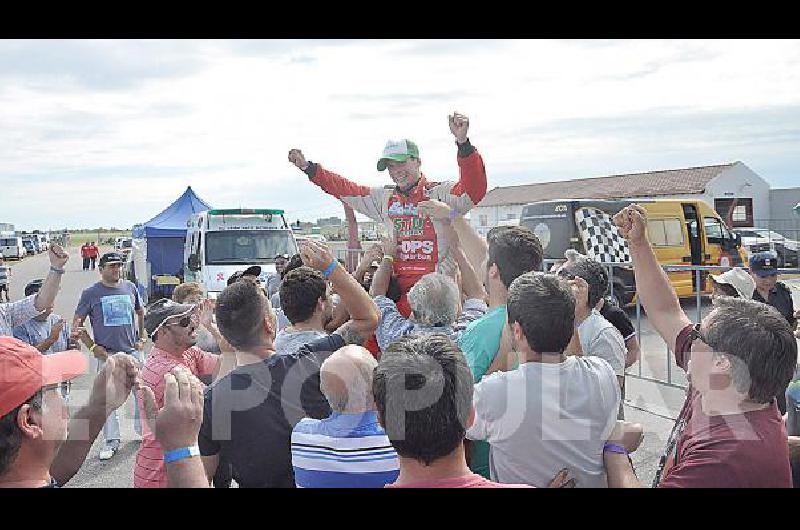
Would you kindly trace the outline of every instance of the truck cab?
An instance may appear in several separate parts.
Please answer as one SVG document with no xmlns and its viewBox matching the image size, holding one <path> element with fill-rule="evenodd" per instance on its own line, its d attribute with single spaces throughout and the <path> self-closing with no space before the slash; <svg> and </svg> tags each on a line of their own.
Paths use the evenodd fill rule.
<svg viewBox="0 0 800 530">
<path fill-rule="evenodd" d="M 262 270 L 260 278 L 263 285 L 271 274 L 275 274 L 275 256 L 284 254 L 293 255 L 297 253 L 297 246 L 293 231 L 285 220 L 283 210 L 263 209 L 213 209 L 195 214 L 188 220 L 184 252 L 184 282 L 198 282 L 210 298 L 215 298 L 227 285 L 227 280 L 233 273 L 243 270 L 252 265 L 259 265 Z"/>
</svg>

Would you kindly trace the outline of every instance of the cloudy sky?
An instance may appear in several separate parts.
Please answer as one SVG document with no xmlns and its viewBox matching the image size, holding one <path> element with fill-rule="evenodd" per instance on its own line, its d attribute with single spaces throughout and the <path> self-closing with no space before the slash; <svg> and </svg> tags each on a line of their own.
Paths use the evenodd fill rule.
<svg viewBox="0 0 800 530">
<path fill-rule="evenodd" d="M 0 222 L 12 222 L 22 229 L 67 227 L 127 227 L 153 217 L 189 186 L 214 207 L 262 207 L 286 209 L 290 220 L 342 215 L 341 205 L 314 186 L 286 159 L 289 148 L 300 147 L 308 158 L 362 183 L 380 185 L 390 181 L 374 167 L 386 139 L 410 137 L 419 143 L 424 173 L 440 181 L 457 175 L 453 142 L 446 116 L 455 109 L 471 117 L 470 137 L 485 159 L 491 189 L 496 186 L 741 161 L 776 187 L 800 186 L 800 41 L 212 41 L 100 41 L 0 40 Z"/>
</svg>

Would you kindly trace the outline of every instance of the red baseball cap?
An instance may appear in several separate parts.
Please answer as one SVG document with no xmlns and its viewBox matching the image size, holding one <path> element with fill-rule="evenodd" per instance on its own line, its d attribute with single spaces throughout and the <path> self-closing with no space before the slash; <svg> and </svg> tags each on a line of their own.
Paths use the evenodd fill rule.
<svg viewBox="0 0 800 530">
<path fill-rule="evenodd" d="M 86 373 L 89 364 L 81 351 L 72 350 L 44 355 L 31 345 L 9 336 L 1 336 L 0 341 L 0 417 L 4 416 L 25 402 L 44 386 L 68 381 Z"/>
</svg>

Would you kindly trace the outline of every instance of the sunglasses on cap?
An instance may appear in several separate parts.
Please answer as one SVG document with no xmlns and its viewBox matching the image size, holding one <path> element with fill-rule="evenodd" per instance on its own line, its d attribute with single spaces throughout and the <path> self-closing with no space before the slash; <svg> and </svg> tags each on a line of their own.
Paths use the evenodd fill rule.
<svg viewBox="0 0 800 530">
<path fill-rule="evenodd" d="M 172 327 L 176 326 L 183 327 L 185 328 L 189 326 L 191 322 L 191 316 L 187 315 L 183 316 L 180 320 L 175 323 L 171 323 L 167 324 L 166 321 L 170 319 L 169 318 L 165 320 L 165 322 L 164 326 L 167 327 Z"/>
</svg>

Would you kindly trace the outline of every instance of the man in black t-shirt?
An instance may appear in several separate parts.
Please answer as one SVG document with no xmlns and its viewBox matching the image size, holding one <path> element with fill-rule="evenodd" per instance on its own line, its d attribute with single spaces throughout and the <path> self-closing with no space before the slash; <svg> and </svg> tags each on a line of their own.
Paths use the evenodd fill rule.
<svg viewBox="0 0 800 530">
<path fill-rule="evenodd" d="M 330 335 L 303 346 L 293 353 L 275 354 L 274 344 L 277 328 L 277 319 L 262 289 L 252 282 L 242 281 L 228 286 L 217 299 L 215 309 L 218 328 L 225 339 L 236 349 L 240 366 L 207 389 L 204 400 L 203 420 L 198 439 L 199 450 L 208 476 L 213 476 L 221 456 L 233 465 L 233 477 L 241 487 L 295 487 L 291 459 L 291 431 L 304 416 L 322 420 L 331 414 L 330 406 L 319 388 L 319 373 L 322 362 L 346 343 L 359 343 L 363 325 L 350 321 Z M 350 291 L 364 291 L 342 267 L 332 259 L 327 262 L 316 258 L 315 254 L 329 256 L 311 245 L 304 250 L 312 267 L 325 271 L 334 283 L 351 283 Z M 377 323 L 377 309 L 373 318 L 368 322 L 367 331 Z"/>
</svg>

